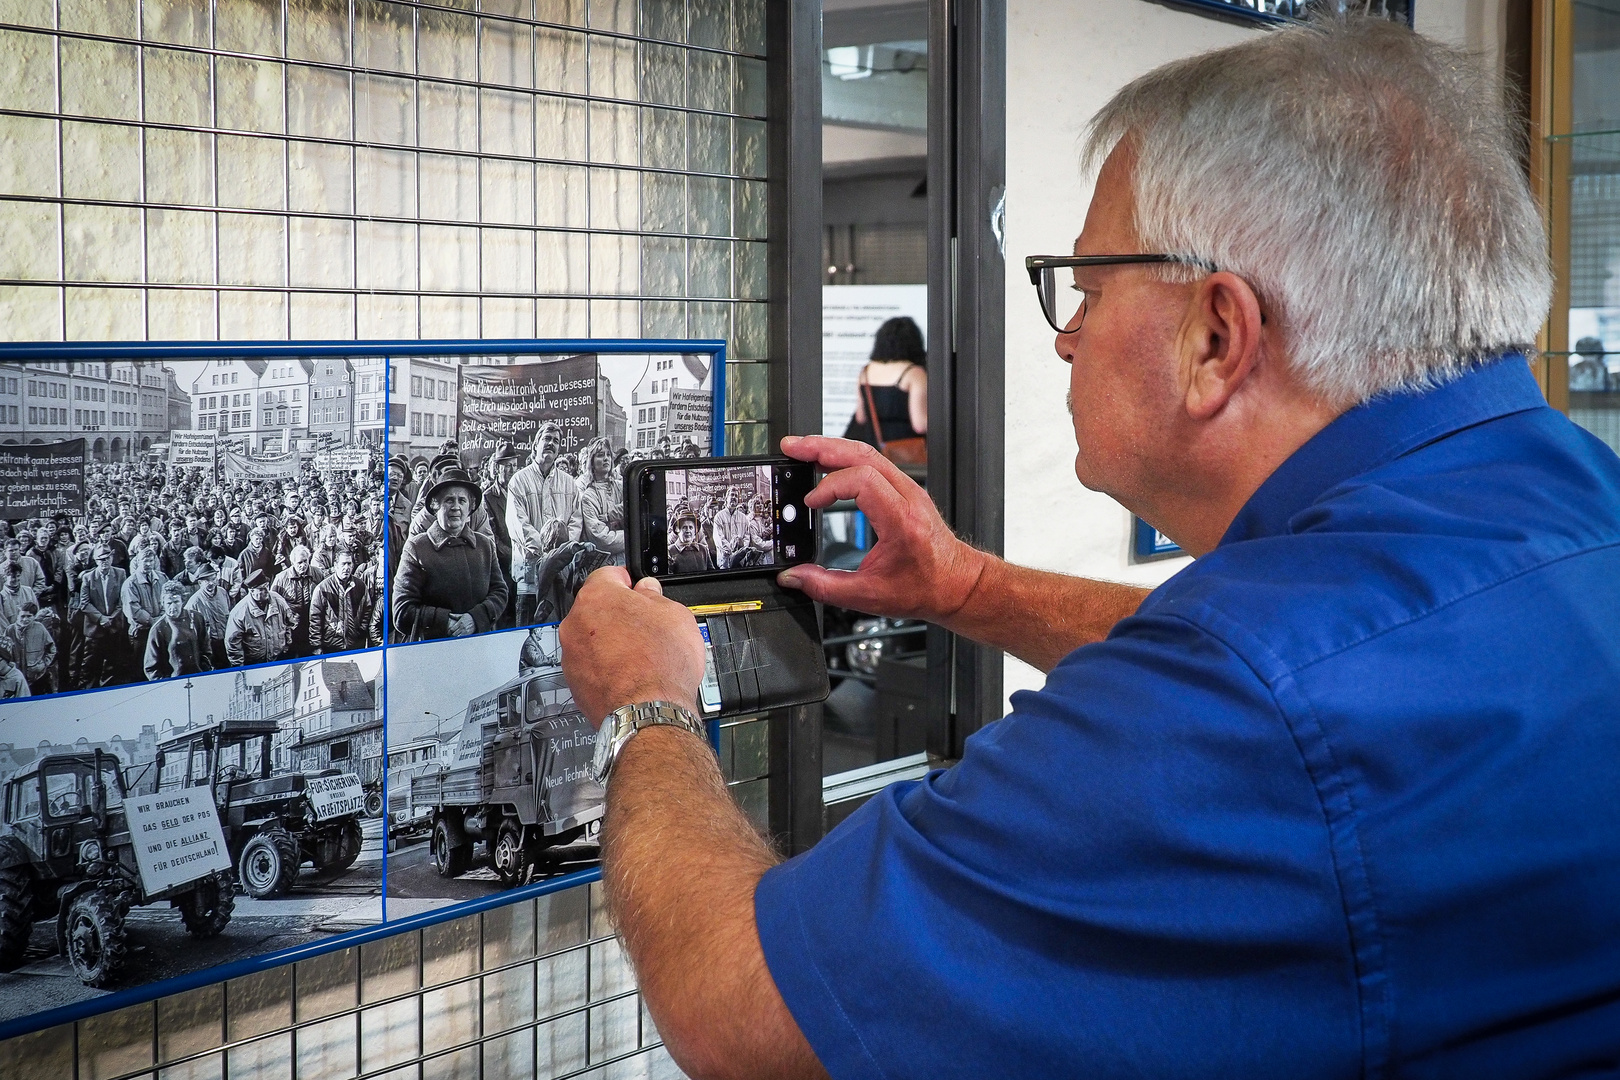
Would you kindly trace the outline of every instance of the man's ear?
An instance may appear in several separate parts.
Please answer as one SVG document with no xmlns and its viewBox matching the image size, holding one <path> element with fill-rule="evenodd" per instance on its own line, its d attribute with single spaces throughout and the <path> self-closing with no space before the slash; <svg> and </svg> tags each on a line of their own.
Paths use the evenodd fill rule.
<svg viewBox="0 0 1620 1080">
<path fill-rule="evenodd" d="M 1190 418 L 1206 421 L 1218 414 L 1254 370 L 1261 356 L 1264 319 L 1257 295 L 1245 280 L 1229 272 L 1214 272 L 1197 284 L 1178 337 L 1186 382 L 1185 405 Z"/>
</svg>

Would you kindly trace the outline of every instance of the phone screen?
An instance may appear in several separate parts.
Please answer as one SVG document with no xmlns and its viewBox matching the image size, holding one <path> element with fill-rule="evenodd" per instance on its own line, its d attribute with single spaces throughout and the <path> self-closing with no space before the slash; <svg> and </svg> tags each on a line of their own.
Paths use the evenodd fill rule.
<svg viewBox="0 0 1620 1080">
<path fill-rule="evenodd" d="M 756 463 L 651 467 L 641 474 L 641 500 L 646 509 L 641 564 L 647 573 L 660 579 L 770 571 L 813 560 L 816 554 L 813 513 L 803 502 L 814 485 L 814 466 L 799 462 Z"/>
</svg>

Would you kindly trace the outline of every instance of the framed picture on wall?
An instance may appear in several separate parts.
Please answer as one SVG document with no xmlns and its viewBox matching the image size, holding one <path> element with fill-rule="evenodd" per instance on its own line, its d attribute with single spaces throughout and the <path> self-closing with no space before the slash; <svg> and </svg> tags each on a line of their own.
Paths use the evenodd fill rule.
<svg viewBox="0 0 1620 1080">
<path fill-rule="evenodd" d="M 588 778 L 595 731 L 575 709 L 561 672 L 556 626 L 591 570 L 624 562 L 623 471 L 642 457 L 709 457 L 724 445 L 725 346 L 721 341 L 520 341 L 0 344 L 0 1038 L 592 879 L 603 791 Z"/>
</svg>

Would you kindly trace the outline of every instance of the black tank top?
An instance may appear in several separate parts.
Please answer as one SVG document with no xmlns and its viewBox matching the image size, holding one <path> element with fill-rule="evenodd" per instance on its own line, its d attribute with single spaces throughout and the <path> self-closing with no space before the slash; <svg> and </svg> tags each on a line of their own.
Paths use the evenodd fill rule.
<svg viewBox="0 0 1620 1080">
<path fill-rule="evenodd" d="M 898 385 L 884 386 L 871 386 L 864 384 L 856 389 L 862 399 L 870 388 L 872 403 L 881 424 L 882 439 L 886 442 L 922 435 L 912 426 L 909 409 L 909 392 Z M 844 434 L 846 438 L 877 445 L 870 422 L 862 423 L 852 416 Z M 896 382 L 903 381 L 913 364 L 909 364 Z"/>
</svg>

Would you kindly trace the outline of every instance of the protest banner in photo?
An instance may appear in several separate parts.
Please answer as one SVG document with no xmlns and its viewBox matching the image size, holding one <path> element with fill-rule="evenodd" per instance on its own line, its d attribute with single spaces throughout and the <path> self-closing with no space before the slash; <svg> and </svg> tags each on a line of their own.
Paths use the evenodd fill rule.
<svg viewBox="0 0 1620 1080">
<path fill-rule="evenodd" d="M 233 867 L 211 793 L 205 787 L 166 791 L 127 799 L 124 806 L 134 849 L 134 855 L 144 891 L 150 895 L 164 892 L 219 872 L 230 872 Z"/>
<path fill-rule="evenodd" d="M 318 470 L 363 471 L 369 468 L 372 462 L 371 451 L 364 447 L 348 447 L 327 451 L 315 453 L 314 464 Z"/>
<path fill-rule="evenodd" d="M 235 449 L 227 448 L 222 455 L 225 478 L 235 480 L 258 480 L 294 478 L 299 474 L 300 459 L 297 453 L 293 452 L 269 456 L 250 456 Z"/>
<path fill-rule="evenodd" d="M 0 447 L 0 519 L 13 520 L 64 511 L 79 512 L 84 508 L 85 471 L 85 439 L 75 439 L 45 444 Z"/>
<path fill-rule="evenodd" d="M 169 464 L 178 467 L 198 467 L 213 469 L 216 463 L 218 441 L 216 431 L 199 432 L 172 432 L 169 437 Z"/>
<path fill-rule="evenodd" d="M 710 453 L 713 407 L 712 392 L 700 389 L 672 388 L 669 392 L 669 414 L 667 432 L 676 447 L 690 441 L 696 445 L 700 454 L 706 456 Z"/>
<path fill-rule="evenodd" d="M 463 456 L 472 464 L 480 461 L 503 440 L 521 448 L 528 447 L 542 421 L 556 421 L 563 428 L 562 452 L 578 450 L 598 434 L 598 357 L 589 354 L 531 363 L 495 366 L 470 365 L 460 368 L 459 441 Z"/>
</svg>

